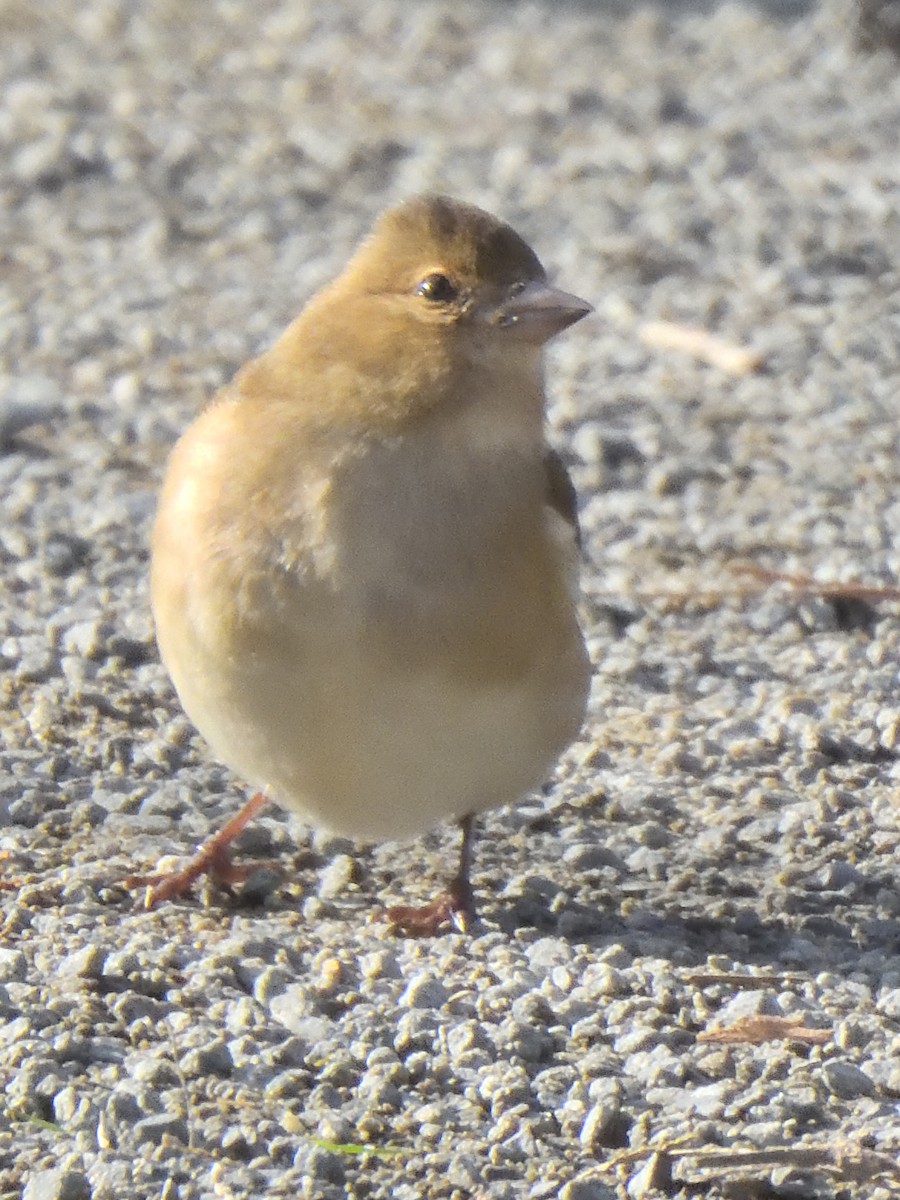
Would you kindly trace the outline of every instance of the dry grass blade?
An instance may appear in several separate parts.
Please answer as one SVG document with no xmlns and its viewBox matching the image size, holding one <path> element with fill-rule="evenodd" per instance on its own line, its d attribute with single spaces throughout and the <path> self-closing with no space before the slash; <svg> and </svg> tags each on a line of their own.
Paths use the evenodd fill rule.
<svg viewBox="0 0 900 1200">
<path fill-rule="evenodd" d="M 645 322 L 639 329 L 639 338 L 647 345 L 658 348 L 679 350 L 734 375 L 745 375 L 759 370 L 763 364 L 762 354 L 727 341 L 702 329 L 665 321 Z"/>
<path fill-rule="evenodd" d="M 692 972 L 684 976 L 684 981 L 692 986 L 703 987 L 721 984 L 731 987 L 757 989 L 773 987 L 784 988 L 796 982 L 796 978 L 786 974 L 754 974 L 742 972 Z"/>
<path fill-rule="evenodd" d="M 900 600 L 900 587 L 888 585 L 869 585 L 854 581 L 842 581 L 823 582 L 805 574 L 782 571 L 770 568 L 748 561 L 730 563 L 730 569 L 736 573 L 751 576 L 765 583 L 784 583 L 806 594 L 834 599 L 857 600 Z"/>
<path fill-rule="evenodd" d="M 686 1161 L 678 1177 L 685 1178 L 693 1171 L 731 1172 L 738 1169 L 758 1171 L 771 1168 L 789 1167 L 801 1170 L 823 1170 L 843 1181 L 874 1183 L 877 1178 L 899 1180 L 900 1176 L 900 1162 L 890 1155 L 873 1151 L 848 1142 L 839 1142 L 834 1145 L 824 1146 L 776 1146 L 761 1150 L 715 1150 L 695 1152 L 679 1152 L 678 1157 Z"/>
<path fill-rule="evenodd" d="M 846 1140 L 838 1139 L 827 1145 L 778 1145 L 762 1149 L 691 1146 L 683 1144 L 690 1138 L 682 1137 L 670 1143 L 617 1153 L 606 1162 L 599 1165 L 597 1179 L 615 1172 L 620 1178 L 642 1159 L 655 1160 L 678 1181 L 689 1184 L 709 1181 L 712 1172 L 720 1180 L 759 1182 L 767 1172 L 780 1168 L 823 1172 L 840 1182 L 900 1182 L 900 1161 L 893 1155 L 868 1149 Z"/>
<path fill-rule="evenodd" d="M 810 1045 L 823 1045 L 832 1038 L 832 1030 L 805 1026 L 801 1017 L 785 1017 L 754 1014 L 740 1018 L 730 1025 L 715 1027 L 698 1034 L 698 1041 L 721 1043 L 750 1043 L 759 1044 L 767 1041 L 784 1040 L 800 1041 Z"/>
</svg>

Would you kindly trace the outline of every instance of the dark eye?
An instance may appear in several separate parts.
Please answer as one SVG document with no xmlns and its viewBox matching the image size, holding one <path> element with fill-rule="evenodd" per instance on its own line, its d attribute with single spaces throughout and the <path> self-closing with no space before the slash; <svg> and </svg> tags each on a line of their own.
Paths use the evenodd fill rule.
<svg viewBox="0 0 900 1200">
<path fill-rule="evenodd" d="M 445 275 L 441 273 L 432 273 L 425 277 L 415 288 L 415 295 L 434 303 L 445 303 L 456 299 L 458 292 L 457 286 Z"/>
</svg>

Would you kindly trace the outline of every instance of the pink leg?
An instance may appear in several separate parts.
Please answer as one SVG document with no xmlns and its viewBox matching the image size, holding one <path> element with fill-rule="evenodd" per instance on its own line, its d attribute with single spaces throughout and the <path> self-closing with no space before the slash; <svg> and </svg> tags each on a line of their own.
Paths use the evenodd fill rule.
<svg viewBox="0 0 900 1200">
<path fill-rule="evenodd" d="M 129 876 L 123 882 L 126 887 L 146 887 L 145 907 L 152 908 L 157 904 L 175 897 L 184 895 L 200 876 L 207 874 L 227 885 L 243 882 L 261 864 L 255 863 L 236 865 L 230 859 L 229 845 L 256 815 L 266 802 L 265 793 L 257 792 L 226 824 L 205 842 L 186 866 L 178 871 Z"/>
<path fill-rule="evenodd" d="M 474 895 L 470 880 L 472 861 L 475 821 L 470 813 L 460 820 L 462 839 L 458 871 L 446 891 L 425 906 L 391 906 L 384 910 L 384 914 L 395 932 L 412 936 L 433 936 L 449 927 L 465 933 L 470 929 L 476 915 Z"/>
</svg>

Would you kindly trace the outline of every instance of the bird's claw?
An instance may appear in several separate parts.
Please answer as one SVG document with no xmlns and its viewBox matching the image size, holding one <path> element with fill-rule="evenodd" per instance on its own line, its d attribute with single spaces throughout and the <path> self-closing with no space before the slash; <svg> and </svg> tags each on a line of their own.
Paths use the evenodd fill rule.
<svg viewBox="0 0 900 1200">
<path fill-rule="evenodd" d="M 476 918 L 476 912 L 473 892 L 467 880 L 456 880 L 445 892 L 426 905 L 420 906 L 390 906 L 382 910 L 393 932 L 414 937 L 434 936 L 449 929 L 454 929 L 464 934 L 470 931 Z"/>
</svg>

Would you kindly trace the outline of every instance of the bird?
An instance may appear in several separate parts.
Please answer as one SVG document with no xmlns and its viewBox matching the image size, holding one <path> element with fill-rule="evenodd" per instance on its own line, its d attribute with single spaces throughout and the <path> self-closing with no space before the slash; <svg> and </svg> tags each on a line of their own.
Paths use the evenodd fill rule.
<svg viewBox="0 0 900 1200">
<path fill-rule="evenodd" d="M 560 456 L 546 440 L 543 353 L 545 342 L 594 311 L 589 303 L 552 285 L 534 251 L 508 224 L 475 206 L 444 195 L 416 195 L 383 212 L 339 276 L 315 294 L 279 338 L 223 386 L 176 443 L 164 474 L 151 539 L 151 601 L 159 650 L 184 710 L 219 759 L 259 791 L 180 874 L 141 876 L 151 905 L 178 893 L 206 869 L 230 880 L 243 877 L 227 852 L 230 841 L 270 796 L 314 827 L 359 841 L 408 840 L 449 819 L 461 828 L 459 867 L 449 885 L 426 905 L 393 905 L 382 910 L 399 935 L 470 929 L 477 913 L 471 875 L 476 816 L 540 786 L 583 723 L 591 672 L 578 612 L 579 532 L 575 491 Z"/>
</svg>

